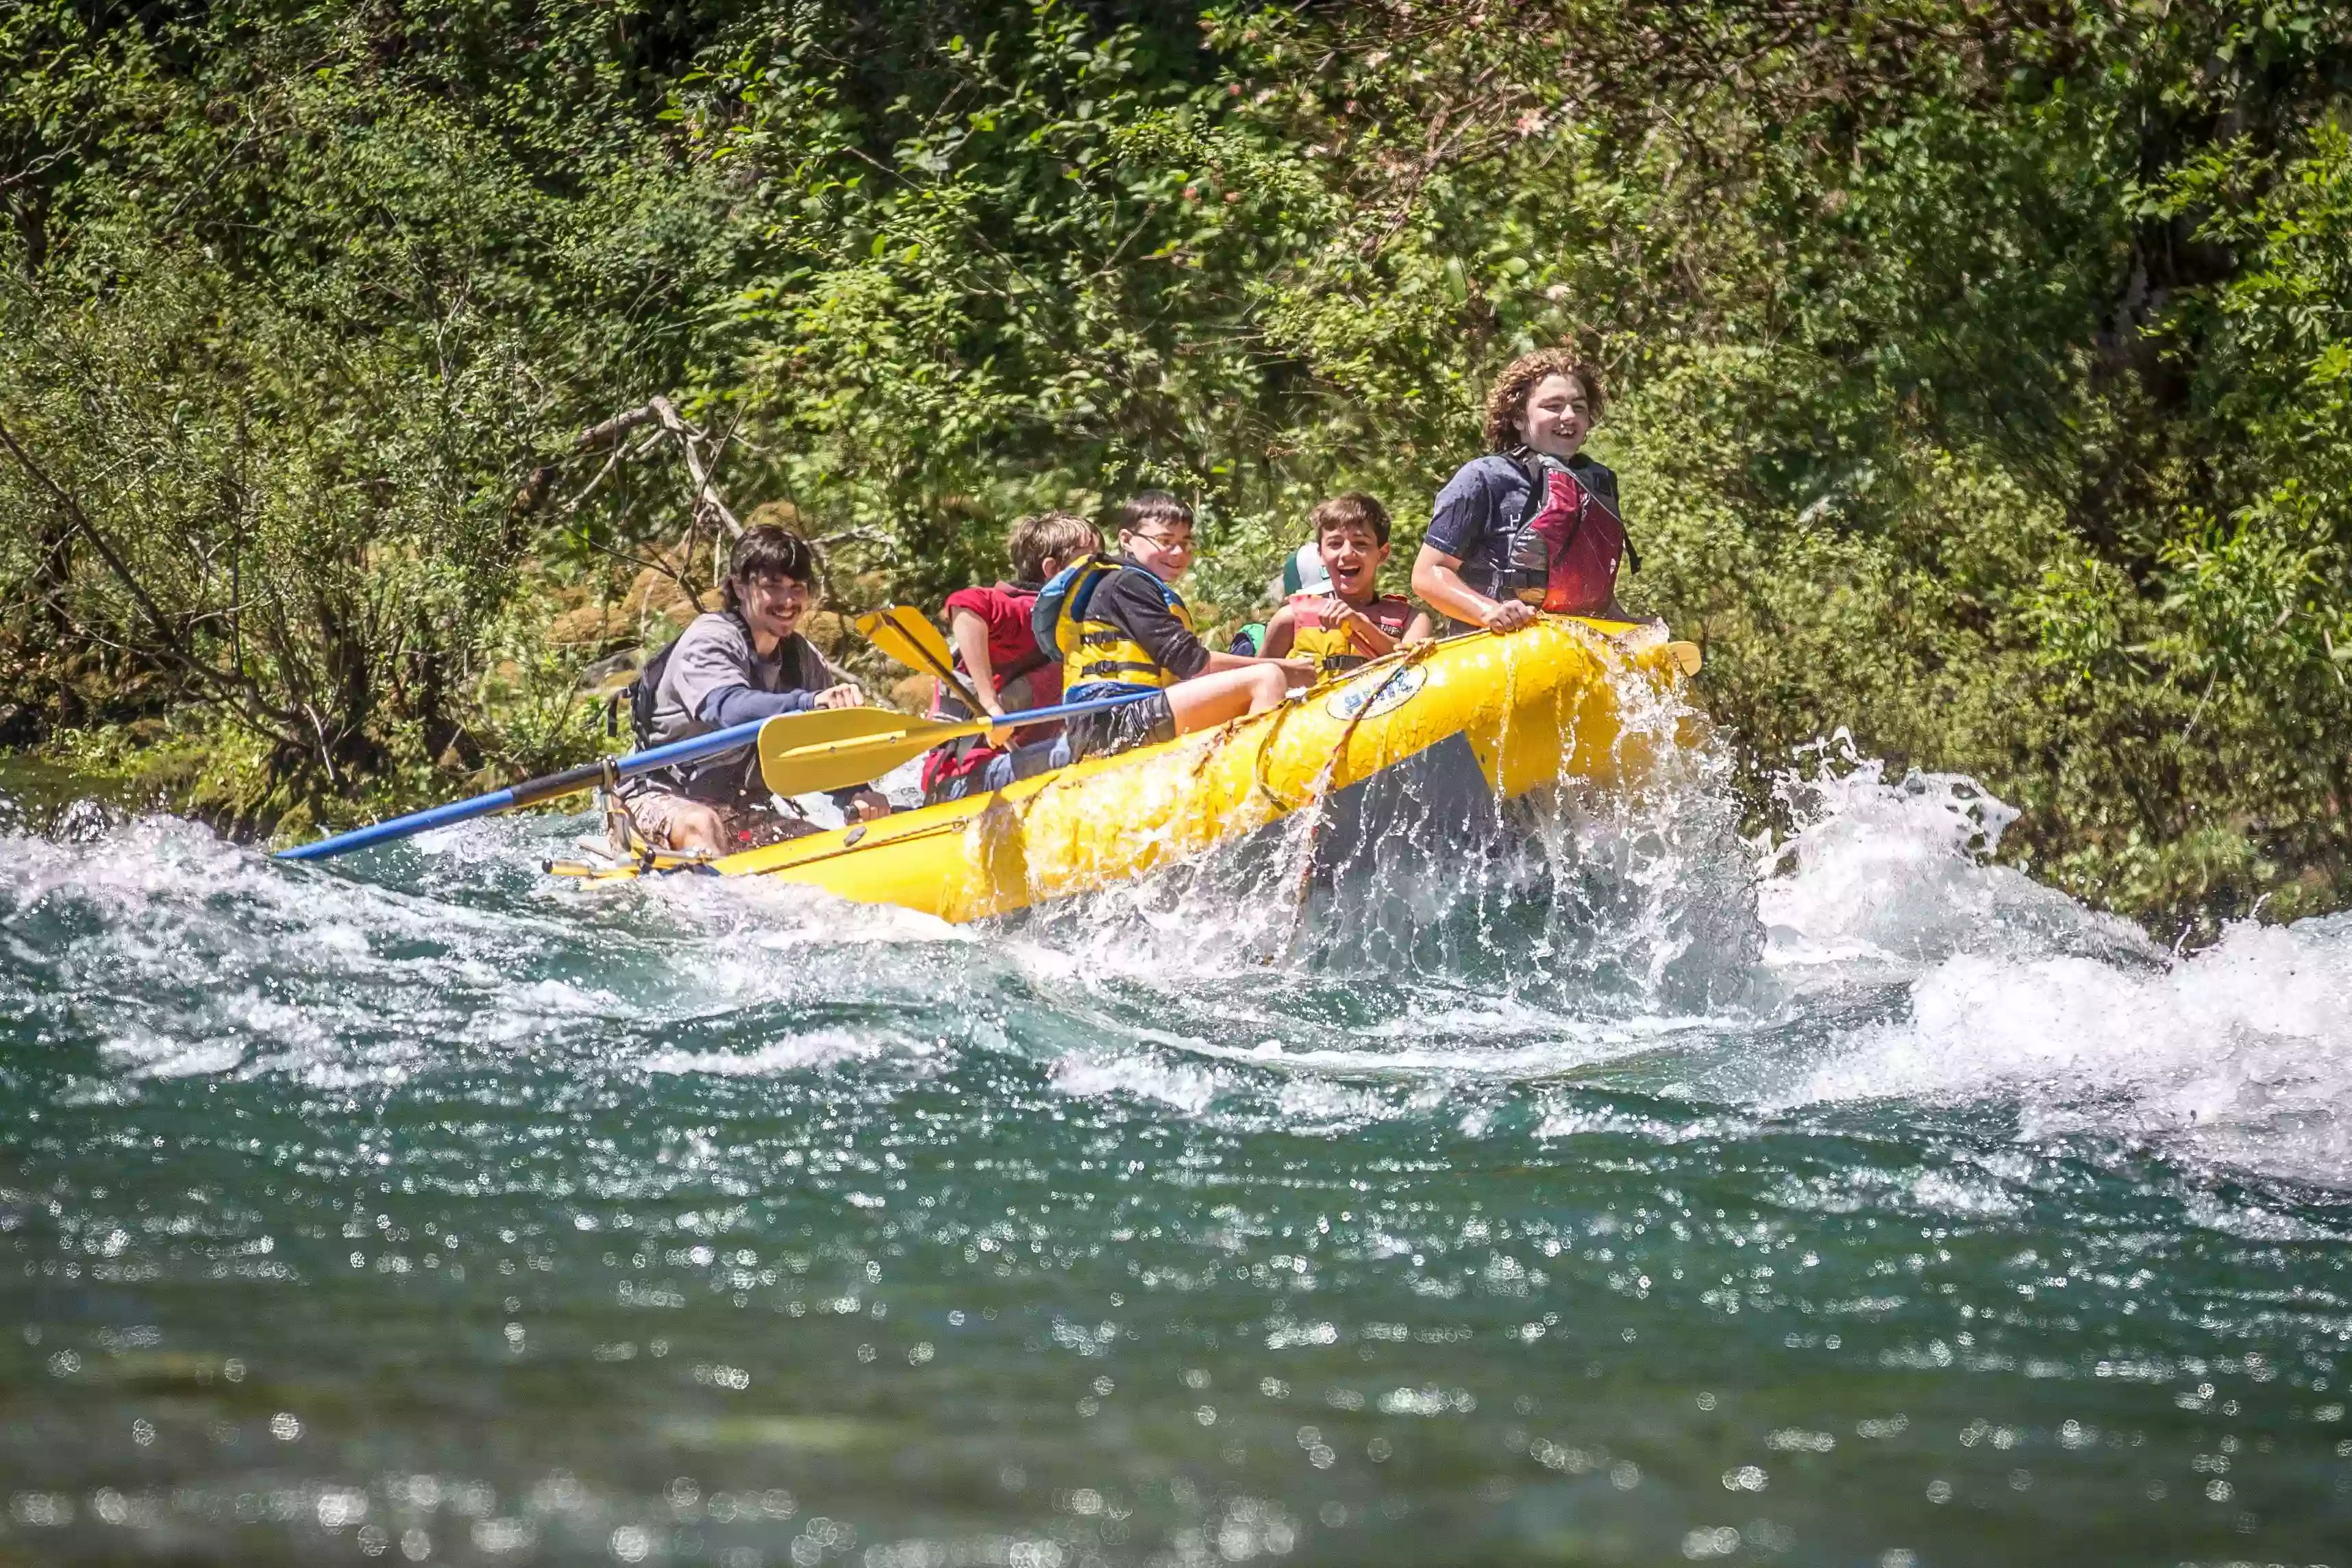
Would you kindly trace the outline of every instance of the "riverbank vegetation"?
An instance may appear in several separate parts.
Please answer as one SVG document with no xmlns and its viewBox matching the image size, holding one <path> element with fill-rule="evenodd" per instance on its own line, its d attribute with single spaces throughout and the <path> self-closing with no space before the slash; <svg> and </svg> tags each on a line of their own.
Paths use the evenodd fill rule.
<svg viewBox="0 0 2352 1568">
<path fill-rule="evenodd" d="M 243 827 L 338 816 L 570 758 L 604 742 L 577 689 L 583 669 L 639 645 L 707 575 L 725 503 L 782 507 L 825 546 L 835 599 L 928 598 L 992 571 L 1013 516 L 1163 483 L 1200 502 L 1209 547 L 1198 596 L 1244 610 L 1321 493 L 1361 486 L 1412 522 L 1475 438 L 1484 381 L 1528 346 L 1573 340 L 1604 364 L 1617 399 L 1592 448 L 1620 469 L 1644 566 L 1627 599 L 1707 644 L 1706 700 L 1765 769 L 1841 726 L 1867 751 L 1972 774 L 2026 810 L 2008 846 L 2041 876 L 2169 931 L 2254 909 L 2295 915 L 2352 899 L 2352 14 L 2323 0 L 2160 5 L 2124 0 L 1728 0 L 1668 9 L 1603 0 L 1320 5 L 689 0 L 647 4 L 28 0 L 0 17 L 0 721 L 6 739 L 152 775 Z"/>
</svg>

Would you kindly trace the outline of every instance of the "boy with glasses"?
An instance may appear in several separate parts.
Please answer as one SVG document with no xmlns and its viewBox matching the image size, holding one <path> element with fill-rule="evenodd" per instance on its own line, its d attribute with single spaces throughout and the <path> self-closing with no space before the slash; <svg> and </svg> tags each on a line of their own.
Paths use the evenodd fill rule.
<svg viewBox="0 0 2352 1568">
<path fill-rule="evenodd" d="M 1121 507 L 1117 560 L 1097 557 L 1066 570 L 1037 601 L 1040 645 L 1058 648 L 1064 661 L 1066 703 L 1139 694 L 1140 700 L 1067 721 L 1066 733 L 1074 758 L 1104 756 L 1160 742 L 1275 707 L 1290 686 L 1307 685 L 1314 672 L 1307 661 L 1254 657 L 1210 651 L 1195 634 L 1188 608 L 1174 585 L 1191 564 L 1194 516 L 1181 501 L 1165 492 L 1147 490 Z"/>
</svg>

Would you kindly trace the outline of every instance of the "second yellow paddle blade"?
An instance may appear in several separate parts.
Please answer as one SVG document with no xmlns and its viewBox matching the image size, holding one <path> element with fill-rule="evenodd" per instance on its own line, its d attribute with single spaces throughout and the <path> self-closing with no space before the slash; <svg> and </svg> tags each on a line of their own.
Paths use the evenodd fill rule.
<svg viewBox="0 0 2352 1568">
<path fill-rule="evenodd" d="M 976 698 L 953 667 L 953 654 L 942 634 L 919 610 L 910 606 L 896 605 L 861 614 L 853 624 L 879 652 L 912 671 L 930 674 L 944 683 L 969 707 L 977 707 Z"/>
<path fill-rule="evenodd" d="M 887 735 L 762 754 L 762 779 L 772 792 L 787 797 L 864 786 L 929 750 L 940 742 L 929 735 Z"/>
<path fill-rule="evenodd" d="M 953 655 L 946 638 L 919 609 L 907 605 L 895 605 L 877 613 L 898 633 L 920 648 L 924 656 L 938 667 L 951 668 Z"/>
<path fill-rule="evenodd" d="M 970 732 L 968 728 L 870 707 L 853 707 L 779 716 L 763 726 L 759 738 L 762 779 L 773 793 L 791 796 L 863 784 L 952 737 Z"/>
</svg>

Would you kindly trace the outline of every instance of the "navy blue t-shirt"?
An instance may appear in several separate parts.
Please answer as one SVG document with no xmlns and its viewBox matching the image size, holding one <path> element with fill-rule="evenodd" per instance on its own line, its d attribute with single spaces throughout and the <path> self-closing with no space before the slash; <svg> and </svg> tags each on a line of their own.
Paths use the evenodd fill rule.
<svg viewBox="0 0 2352 1568">
<path fill-rule="evenodd" d="M 1490 453 L 1464 465 L 1439 492 L 1424 542 L 1463 562 L 1462 574 L 1469 587 L 1490 597 L 1497 596 L 1508 552 L 1511 529 L 1517 524 L 1528 500 L 1529 483 L 1526 470 L 1511 456 Z M 1609 468 L 1580 455 L 1570 461 L 1570 471 L 1612 510 L 1620 510 L 1616 477 Z"/>
</svg>

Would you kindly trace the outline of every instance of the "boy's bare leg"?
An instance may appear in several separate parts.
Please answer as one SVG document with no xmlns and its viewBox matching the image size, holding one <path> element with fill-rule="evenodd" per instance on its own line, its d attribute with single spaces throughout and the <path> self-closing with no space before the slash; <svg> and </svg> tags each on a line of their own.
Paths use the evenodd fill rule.
<svg viewBox="0 0 2352 1568">
<path fill-rule="evenodd" d="M 1287 685 L 1282 668 L 1267 663 L 1209 673 L 1168 687 L 1166 695 L 1179 735 L 1211 727 L 1238 717 L 1263 712 L 1281 704 Z"/>
<path fill-rule="evenodd" d="M 640 825 L 649 841 L 677 852 L 692 854 L 698 852 L 717 855 L 723 851 L 724 823 L 717 809 L 698 801 L 670 798 L 661 800 L 656 810 L 640 810 Z"/>
</svg>

